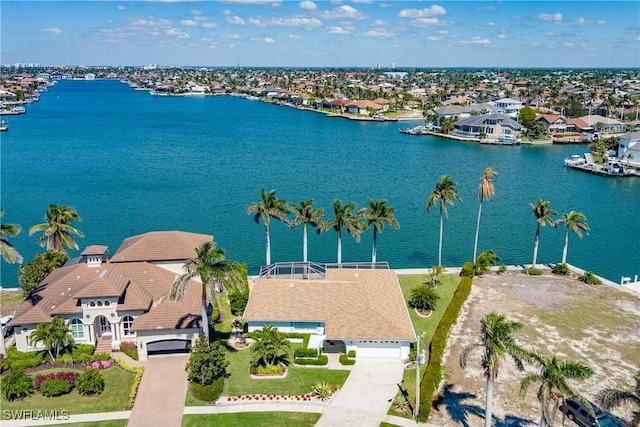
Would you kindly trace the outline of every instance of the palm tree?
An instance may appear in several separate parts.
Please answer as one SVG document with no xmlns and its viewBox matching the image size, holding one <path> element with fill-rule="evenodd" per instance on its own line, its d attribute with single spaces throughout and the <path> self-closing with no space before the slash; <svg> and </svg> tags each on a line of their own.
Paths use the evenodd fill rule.
<svg viewBox="0 0 640 427">
<path fill-rule="evenodd" d="M 301 200 L 298 205 L 292 205 L 291 207 L 295 215 L 295 217 L 291 223 L 291 226 L 294 227 L 302 223 L 303 225 L 303 261 L 308 262 L 307 251 L 307 226 L 310 225 L 315 228 L 319 226 L 322 221 L 322 217 L 325 213 L 324 209 L 313 207 L 314 201 L 315 200 L 311 199 L 307 201 Z"/>
<path fill-rule="evenodd" d="M 536 267 L 537 256 L 539 243 L 540 227 L 547 224 L 551 225 L 555 227 L 556 225 L 555 221 L 552 219 L 552 215 L 556 215 L 558 213 L 556 211 L 550 208 L 550 201 L 542 201 L 539 197 L 534 206 L 531 202 L 529 204 L 536 218 L 537 224 L 536 235 L 535 233 L 534 250 L 532 268 Z"/>
<path fill-rule="evenodd" d="M 266 253 L 266 263 L 267 265 L 271 264 L 271 249 L 269 225 L 271 217 L 289 224 L 287 214 L 291 212 L 291 208 L 285 200 L 276 197 L 276 190 L 272 190 L 268 192 L 263 188 L 261 194 L 261 201 L 250 204 L 246 210 L 248 214 L 255 213 L 254 218 L 255 222 L 259 223 L 261 218 L 265 227 Z"/>
<path fill-rule="evenodd" d="M 573 231 L 581 240 L 584 232 L 588 234 L 589 226 L 586 221 L 587 219 L 585 215 L 579 212 L 571 211 L 568 213 L 564 213 L 561 219 L 556 221 L 556 226 L 559 224 L 565 224 L 566 228 L 564 245 L 562 259 L 562 264 L 565 264 L 567 255 L 569 235 L 569 231 Z"/>
<path fill-rule="evenodd" d="M 21 229 L 20 225 L 2 223 L 0 226 L 0 249 L 2 257 L 7 263 L 17 263 L 21 264 L 23 262 L 23 258 L 13 245 L 8 241 L 7 236 L 14 237 L 20 233 Z M 4 210 L 0 209 L 0 218 L 4 217 Z"/>
<path fill-rule="evenodd" d="M 334 214 L 334 218 L 328 221 L 324 221 L 318 229 L 318 233 L 328 230 L 329 228 L 333 228 L 337 234 L 337 263 L 342 264 L 342 246 L 341 242 L 342 228 L 344 227 L 350 235 L 354 237 L 358 243 L 360 240 L 360 235 L 362 231 L 362 224 L 357 216 L 353 212 L 356 208 L 356 204 L 352 202 L 343 205 L 340 199 L 336 199 L 333 203 Z"/>
<path fill-rule="evenodd" d="M 491 168 L 485 168 L 483 177 L 480 179 L 480 183 L 478 189 L 479 208 L 478 212 L 473 257 L 474 263 L 477 259 L 477 251 L 479 231 L 481 214 L 482 210 L 482 204 L 485 199 L 488 200 L 495 194 L 495 189 L 493 183 L 493 178 L 499 174 Z"/>
<path fill-rule="evenodd" d="M 48 323 L 44 323 L 38 324 L 36 328 L 29 337 L 30 345 L 35 346 L 38 342 L 42 342 L 46 349 L 52 361 L 55 362 L 59 354 L 60 350 L 73 344 L 73 339 L 70 330 L 62 318 L 56 316 Z"/>
<path fill-rule="evenodd" d="M 270 366 L 283 364 L 288 366 L 289 360 L 289 351 L 291 348 L 290 342 L 286 339 L 285 335 L 277 330 L 273 325 L 265 325 L 261 330 L 256 332 L 256 338 L 251 350 L 252 352 L 252 361 L 254 365 Z"/>
<path fill-rule="evenodd" d="M 439 240 L 438 265 L 442 266 L 441 256 L 442 250 L 443 228 L 443 217 L 448 215 L 447 204 L 454 205 L 454 200 L 462 201 L 457 191 L 456 182 L 452 180 L 449 175 L 443 175 L 438 182 L 426 202 L 426 209 L 428 214 L 432 206 L 438 204 L 440 209 L 440 229 Z"/>
<path fill-rule="evenodd" d="M 634 405 L 636 409 L 633 414 L 632 424 L 638 427 L 640 427 L 640 370 L 634 375 L 634 381 L 635 383 L 631 391 L 625 390 L 611 389 L 611 388 L 603 390 L 597 394 L 597 400 L 604 410 L 609 410 L 619 405 L 628 404 Z"/>
<path fill-rule="evenodd" d="M 490 427 L 492 419 L 492 408 L 493 386 L 498 374 L 501 359 L 508 355 L 513 359 L 518 369 L 522 370 L 523 366 L 522 361 L 527 359 L 528 355 L 527 351 L 516 344 L 512 334 L 522 328 L 522 323 L 509 321 L 504 314 L 493 312 L 484 316 L 481 321 L 481 327 L 480 342 L 471 344 L 465 347 L 461 353 L 459 363 L 462 368 L 466 367 L 469 354 L 474 350 L 478 348 L 483 349 L 483 355 L 481 360 L 481 364 L 487 381 L 485 415 L 485 426 Z"/>
<path fill-rule="evenodd" d="M 197 276 L 202 284 L 204 290 L 210 298 L 210 290 L 213 289 L 215 293 L 220 293 L 224 290 L 231 291 L 238 291 L 242 292 L 246 291 L 245 281 L 242 275 L 241 263 L 226 259 L 222 248 L 217 247 L 214 242 L 206 242 L 195 249 L 196 255 L 194 258 L 187 260 L 183 266 L 184 273 L 174 285 L 171 294 L 173 300 L 181 300 L 184 294 L 187 282 Z"/>
<path fill-rule="evenodd" d="M 40 246 L 45 247 L 47 251 L 51 250 L 62 253 L 67 253 L 65 247 L 78 249 L 78 245 L 71 235 L 73 234 L 79 237 L 84 237 L 83 233 L 69 224 L 75 221 L 81 221 L 81 218 L 75 209 L 69 206 L 50 204 L 49 209 L 45 214 L 46 223 L 37 224 L 31 227 L 29 231 L 29 236 L 37 232 L 43 232 L 39 239 Z"/>
<path fill-rule="evenodd" d="M 385 198 L 378 200 L 369 200 L 369 208 L 362 208 L 357 215 L 364 219 L 363 230 L 364 232 L 371 226 L 373 226 L 372 260 L 372 264 L 376 262 L 377 248 L 377 233 L 384 231 L 384 225 L 387 224 L 395 229 L 399 229 L 399 224 L 395 218 L 395 207 L 387 206 Z"/>
<path fill-rule="evenodd" d="M 573 398 L 585 402 L 587 401 L 570 387 L 568 380 L 584 380 L 593 375 L 593 370 L 586 365 L 579 362 L 567 361 L 558 360 L 555 356 L 551 357 L 545 357 L 536 353 L 532 353 L 529 358 L 539 369 L 538 373 L 528 375 L 522 380 L 520 388 L 520 396 L 524 397 L 529 387 L 535 383 L 541 383 L 537 393 L 537 397 L 541 405 L 542 412 L 540 422 L 540 426 L 552 425 L 554 417 L 560 403 L 568 398 Z"/>
</svg>

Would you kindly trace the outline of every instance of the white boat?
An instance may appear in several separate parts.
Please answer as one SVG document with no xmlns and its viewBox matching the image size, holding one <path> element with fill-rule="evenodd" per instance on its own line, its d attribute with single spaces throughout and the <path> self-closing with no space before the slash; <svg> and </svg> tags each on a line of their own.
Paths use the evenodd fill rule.
<svg viewBox="0 0 640 427">
<path fill-rule="evenodd" d="M 586 159 L 582 156 L 575 154 L 571 156 L 564 159 L 564 162 L 565 166 L 576 166 L 586 164 Z"/>
<path fill-rule="evenodd" d="M 507 145 L 515 145 L 520 144 L 520 142 L 516 137 L 509 135 L 500 135 L 496 140 L 497 145 L 498 144 Z"/>
<path fill-rule="evenodd" d="M 22 106 L 13 106 L 8 110 L 4 110 L 0 111 L 0 115 L 17 115 L 24 114 L 26 113 L 26 109 Z"/>
<path fill-rule="evenodd" d="M 0 131 L 8 131 L 8 121 L 3 120 L 1 121 L 0 122 Z"/>
</svg>

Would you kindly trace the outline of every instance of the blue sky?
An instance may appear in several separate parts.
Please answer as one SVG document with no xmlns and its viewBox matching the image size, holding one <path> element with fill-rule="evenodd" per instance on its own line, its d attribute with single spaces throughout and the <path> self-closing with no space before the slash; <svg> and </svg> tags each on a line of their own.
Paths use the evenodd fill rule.
<svg viewBox="0 0 640 427">
<path fill-rule="evenodd" d="M 400 67 L 640 67 L 640 1 L 425 1 L 329 0 L 319 1 L 251 0 L 189 1 L 32 1 L 3 0 L 0 5 L 1 21 L 0 60 L 3 64 L 34 63 L 49 65 L 140 65 L 151 64 L 185 66 L 331 66 L 386 67 L 393 63 Z"/>
</svg>

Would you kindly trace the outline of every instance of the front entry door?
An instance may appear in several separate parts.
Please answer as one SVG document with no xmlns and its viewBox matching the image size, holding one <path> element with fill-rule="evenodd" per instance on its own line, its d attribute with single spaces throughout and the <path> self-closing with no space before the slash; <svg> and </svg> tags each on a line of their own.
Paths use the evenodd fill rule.
<svg viewBox="0 0 640 427">
<path fill-rule="evenodd" d="M 111 329 L 110 324 L 105 316 L 100 316 L 99 319 L 99 329 L 100 333 L 99 334 L 100 336 L 107 335 L 111 335 Z"/>
</svg>

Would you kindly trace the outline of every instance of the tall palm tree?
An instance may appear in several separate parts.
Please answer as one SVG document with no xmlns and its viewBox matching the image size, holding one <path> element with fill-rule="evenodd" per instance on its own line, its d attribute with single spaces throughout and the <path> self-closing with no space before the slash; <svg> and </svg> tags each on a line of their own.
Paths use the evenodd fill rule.
<svg viewBox="0 0 640 427">
<path fill-rule="evenodd" d="M 399 224 L 395 217 L 395 208 L 387 205 L 385 199 L 378 200 L 369 200 L 369 208 L 362 208 L 357 215 L 364 219 L 363 230 L 364 232 L 371 226 L 373 226 L 372 260 L 372 264 L 376 262 L 377 254 L 377 233 L 384 231 L 384 225 L 387 224 L 395 229 L 399 229 Z"/>
<path fill-rule="evenodd" d="M 17 263 L 21 264 L 23 262 L 23 258 L 21 255 L 9 241 L 6 237 L 15 237 L 21 232 L 21 228 L 19 225 L 2 223 L 0 226 L 0 250 L 2 258 L 8 263 Z M 0 218 L 4 217 L 4 210 L 0 209 Z"/>
<path fill-rule="evenodd" d="M 429 214 L 431 207 L 437 204 L 440 209 L 440 230 L 439 239 L 438 262 L 438 266 L 442 265 L 441 255 L 442 251 L 443 229 L 443 220 L 444 216 L 448 216 L 447 204 L 454 206 L 454 200 L 463 201 L 458 194 L 456 182 L 451 179 L 449 175 L 443 175 L 438 182 L 426 202 L 426 209 Z"/>
<path fill-rule="evenodd" d="M 200 280 L 204 290 L 208 295 L 210 300 L 212 300 L 210 292 L 211 288 L 216 293 L 220 293 L 224 290 L 231 291 L 246 291 L 246 284 L 242 272 L 241 264 L 235 261 L 226 259 L 223 249 L 216 246 L 215 242 L 206 242 L 195 249 L 196 255 L 195 257 L 186 261 L 183 267 L 184 273 L 175 284 L 171 294 L 173 299 L 178 300 L 182 299 L 187 282 L 197 276 Z"/>
<path fill-rule="evenodd" d="M 625 404 L 630 404 L 636 407 L 636 409 L 633 414 L 632 424 L 638 427 L 640 427 L 640 370 L 634 376 L 634 385 L 631 391 L 608 388 L 598 393 L 597 400 L 604 410 L 609 410 L 615 407 Z"/>
<path fill-rule="evenodd" d="M 537 393 L 537 397 L 541 405 L 542 412 L 540 422 L 540 427 L 553 424 L 554 416 L 561 402 L 568 398 L 572 398 L 584 401 L 586 400 L 569 386 L 568 380 L 584 380 L 593 375 L 593 370 L 586 365 L 579 362 L 567 361 L 558 360 L 555 356 L 551 357 L 545 357 L 536 353 L 529 355 L 530 361 L 539 368 L 538 373 L 528 375 L 522 380 L 520 390 L 520 396 L 524 397 L 529 387 L 535 383 L 541 384 Z"/>
<path fill-rule="evenodd" d="M 308 262 L 307 239 L 307 226 L 310 225 L 316 229 L 321 224 L 323 215 L 325 215 L 325 210 L 320 208 L 315 208 L 313 205 L 315 200 L 312 199 L 308 200 L 301 200 L 298 205 L 292 205 L 291 207 L 295 215 L 295 217 L 291 223 L 291 226 L 294 227 L 302 223 L 303 225 L 303 261 Z"/>
<path fill-rule="evenodd" d="M 478 189 L 479 208 L 478 212 L 476 230 L 475 237 L 473 259 L 475 263 L 477 256 L 477 251 L 479 231 L 481 214 L 482 210 L 482 205 L 484 200 L 489 200 L 495 193 L 495 189 L 493 183 L 493 179 L 499 174 L 491 168 L 485 168 L 483 177 L 480 178 L 480 183 Z"/>
<path fill-rule="evenodd" d="M 69 206 L 50 204 L 48 210 L 45 214 L 46 223 L 37 224 L 31 227 L 29 231 L 29 236 L 37 232 L 42 232 L 39 241 L 40 246 L 45 247 L 47 251 L 51 250 L 62 253 L 67 253 L 65 247 L 78 249 L 78 245 L 72 236 L 85 237 L 83 233 L 69 224 L 75 221 L 81 221 L 81 218 L 75 209 Z"/>
<path fill-rule="evenodd" d="M 343 205 L 340 199 L 336 199 L 333 203 L 334 214 L 334 218 L 327 221 L 324 221 L 318 229 L 318 233 L 325 231 L 333 227 L 337 234 L 337 263 L 342 264 L 342 243 L 341 245 L 342 228 L 346 229 L 349 234 L 354 237 L 357 242 L 360 242 L 360 235 L 362 231 L 362 224 L 359 219 L 354 213 L 357 205 L 353 202 Z"/>
<path fill-rule="evenodd" d="M 480 342 L 471 344 L 465 347 L 461 353 L 459 363 L 462 368 L 466 367 L 469 354 L 474 350 L 479 348 L 483 350 L 483 355 L 481 361 L 481 365 L 487 380 L 486 393 L 485 420 L 485 427 L 490 427 L 492 424 L 492 408 L 493 386 L 498 374 L 501 359 L 508 355 L 513 359 L 518 369 L 522 370 L 523 366 L 522 361 L 527 359 L 528 355 L 527 351 L 520 347 L 515 341 L 512 334 L 521 329 L 523 325 L 521 323 L 508 320 L 504 314 L 493 312 L 484 316 L 481 321 L 481 327 Z"/>
<path fill-rule="evenodd" d="M 271 264 L 270 220 L 271 217 L 289 224 L 289 221 L 286 215 L 292 210 L 286 200 L 278 198 L 276 195 L 276 190 L 272 190 L 268 192 L 263 188 L 261 194 L 261 201 L 250 204 L 246 210 L 248 214 L 255 213 L 254 218 L 255 222 L 259 223 L 261 218 L 265 228 L 266 252 L 266 263 L 267 265 Z"/>
<path fill-rule="evenodd" d="M 537 225 L 534 244 L 534 248 L 532 268 L 536 267 L 537 256 L 539 243 L 540 227 L 547 224 L 551 225 L 555 227 L 556 225 L 555 221 L 552 219 L 552 215 L 557 215 L 556 211 L 550 208 L 550 201 L 543 201 L 539 198 L 538 198 L 535 205 L 529 202 L 529 204 L 536 218 Z"/>
<path fill-rule="evenodd" d="M 569 235 L 569 231 L 574 232 L 581 240 L 584 233 L 588 234 L 589 227 L 586 216 L 579 212 L 571 211 L 568 213 L 564 213 L 561 219 L 556 220 L 556 227 L 558 224 L 562 224 L 566 225 L 565 238 L 562 259 L 562 264 L 565 264 L 567 255 Z"/>
</svg>

